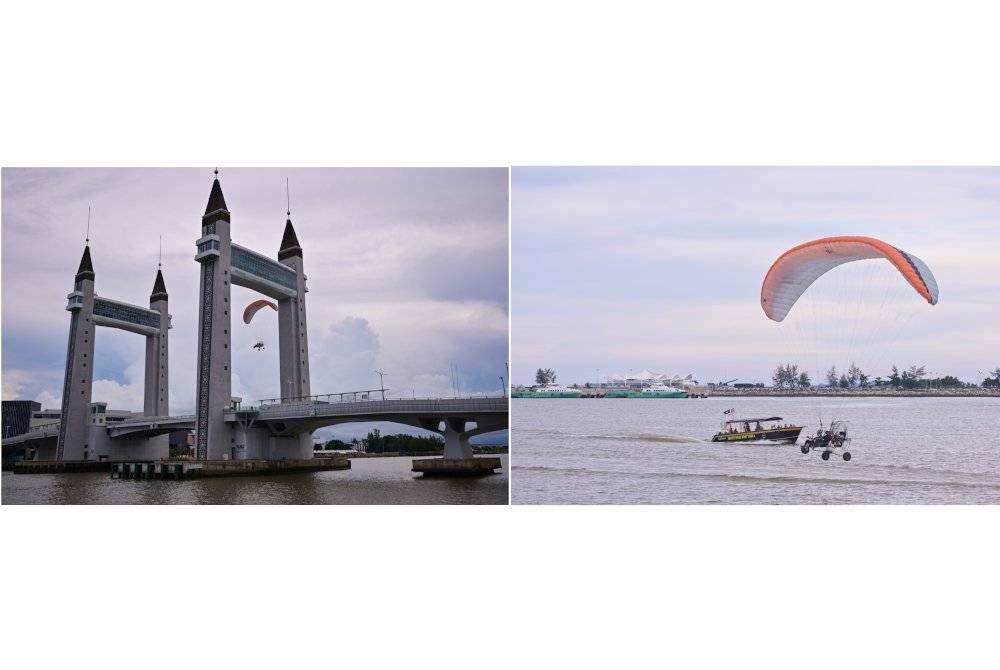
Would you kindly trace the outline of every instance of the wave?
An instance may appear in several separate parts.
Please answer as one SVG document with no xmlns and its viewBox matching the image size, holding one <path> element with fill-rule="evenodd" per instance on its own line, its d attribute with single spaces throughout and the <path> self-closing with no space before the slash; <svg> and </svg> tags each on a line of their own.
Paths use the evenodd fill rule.
<svg viewBox="0 0 1000 670">
<path fill-rule="evenodd" d="M 725 481 L 798 484 L 869 485 L 904 486 L 936 486 L 991 489 L 1000 490 L 1000 482 L 980 482 L 945 479 L 894 479 L 847 477 L 812 477 L 793 475 L 755 475 L 695 472 L 661 472 L 641 473 L 574 467 L 530 466 L 521 466 L 514 464 L 511 469 L 528 472 L 550 472 L 570 475 L 575 474 L 584 474 L 621 476 L 639 479 L 684 478 L 695 478 Z"/>
</svg>

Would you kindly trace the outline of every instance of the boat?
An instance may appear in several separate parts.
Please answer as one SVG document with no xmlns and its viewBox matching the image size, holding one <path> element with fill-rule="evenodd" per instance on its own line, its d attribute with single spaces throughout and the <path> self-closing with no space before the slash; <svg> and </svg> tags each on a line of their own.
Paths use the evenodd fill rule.
<svg viewBox="0 0 1000 670">
<path fill-rule="evenodd" d="M 640 391 L 630 391 L 627 396 L 630 398 L 688 398 L 687 392 L 665 384 L 658 382 L 641 389 Z"/>
<path fill-rule="evenodd" d="M 524 389 L 516 389 L 512 391 L 511 397 L 518 398 L 580 398 L 582 395 L 582 391 L 564 386 L 560 385 L 547 385 L 543 386 L 535 387 Z"/>
<path fill-rule="evenodd" d="M 795 443 L 804 427 L 793 425 L 780 425 L 776 423 L 782 421 L 782 417 L 776 417 L 731 419 L 723 421 L 720 431 L 712 437 L 712 442 L 764 442 Z"/>
<path fill-rule="evenodd" d="M 606 392 L 604 398 L 625 398 L 629 397 L 629 390 L 622 388 L 609 388 Z"/>
</svg>

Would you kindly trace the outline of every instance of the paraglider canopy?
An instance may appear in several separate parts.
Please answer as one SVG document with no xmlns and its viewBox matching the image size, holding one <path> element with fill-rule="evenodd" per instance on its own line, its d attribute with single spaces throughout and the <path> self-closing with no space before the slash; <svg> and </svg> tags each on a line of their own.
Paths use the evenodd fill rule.
<svg viewBox="0 0 1000 670">
<path fill-rule="evenodd" d="M 249 324 L 257 312 L 267 306 L 271 307 L 273 310 L 278 311 L 277 305 L 271 301 L 260 299 L 249 303 L 244 310 L 243 315 L 243 319 L 244 323 Z"/>
<path fill-rule="evenodd" d="M 837 266 L 854 261 L 883 258 L 894 266 L 906 281 L 930 304 L 936 304 L 938 300 L 938 285 L 928 266 L 917 257 L 875 238 L 860 236 L 840 236 L 819 239 L 799 245 L 783 253 L 770 267 L 761 288 L 761 305 L 766 316 L 775 321 L 782 321 L 805 291 L 820 277 Z"/>
</svg>

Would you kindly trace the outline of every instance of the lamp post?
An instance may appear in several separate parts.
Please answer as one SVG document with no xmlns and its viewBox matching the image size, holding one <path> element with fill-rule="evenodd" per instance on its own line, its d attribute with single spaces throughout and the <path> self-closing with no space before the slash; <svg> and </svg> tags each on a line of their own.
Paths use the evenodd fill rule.
<svg viewBox="0 0 1000 670">
<path fill-rule="evenodd" d="M 380 386 L 382 398 L 384 402 L 385 398 L 384 379 L 383 378 L 386 373 L 381 369 L 379 369 L 374 372 L 379 375 L 380 379 Z"/>
</svg>

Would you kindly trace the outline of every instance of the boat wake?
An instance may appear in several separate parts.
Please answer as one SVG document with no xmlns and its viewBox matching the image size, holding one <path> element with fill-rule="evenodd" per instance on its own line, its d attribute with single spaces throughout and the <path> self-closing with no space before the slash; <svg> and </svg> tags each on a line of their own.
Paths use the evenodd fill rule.
<svg viewBox="0 0 1000 670">
<path fill-rule="evenodd" d="M 706 443 L 707 441 L 691 437 L 657 434 L 608 434 L 604 435 L 587 435 L 579 436 L 594 439 L 600 439 L 622 441 L 649 442 L 674 443 Z"/>
<path fill-rule="evenodd" d="M 687 436 L 682 436 L 662 434 L 632 433 L 606 433 L 600 434 L 567 432 L 541 429 L 530 429 L 520 431 L 526 433 L 557 436 L 563 438 L 621 441 L 676 443 L 709 443 L 710 441 Z"/>
</svg>

